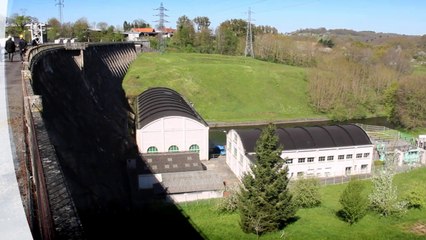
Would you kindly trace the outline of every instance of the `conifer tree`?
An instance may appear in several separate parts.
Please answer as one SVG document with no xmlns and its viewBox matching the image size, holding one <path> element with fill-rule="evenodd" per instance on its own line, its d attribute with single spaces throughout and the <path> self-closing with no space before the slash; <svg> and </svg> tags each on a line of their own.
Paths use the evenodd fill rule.
<svg viewBox="0 0 426 240">
<path fill-rule="evenodd" d="M 253 233 L 260 235 L 265 232 L 275 231 L 285 226 L 289 219 L 295 216 L 296 208 L 292 201 L 292 196 L 288 188 L 288 184 L 289 180 L 287 176 L 288 168 L 284 165 L 284 161 L 280 156 L 282 148 L 278 146 L 278 138 L 275 133 L 276 128 L 273 124 L 269 124 L 263 131 L 256 144 L 256 162 L 251 167 L 251 172 L 245 174 L 242 179 L 242 185 L 240 190 L 238 207 L 240 215 L 240 225 L 243 231 Z"/>
<path fill-rule="evenodd" d="M 362 194 L 364 187 L 363 183 L 359 180 L 351 180 L 341 195 L 339 201 L 343 207 L 340 211 L 340 216 L 346 221 L 352 225 L 353 224 L 358 221 L 366 215 L 367 211 L 368 204 L 368 200 L 366 196 Z"/>
</svg>

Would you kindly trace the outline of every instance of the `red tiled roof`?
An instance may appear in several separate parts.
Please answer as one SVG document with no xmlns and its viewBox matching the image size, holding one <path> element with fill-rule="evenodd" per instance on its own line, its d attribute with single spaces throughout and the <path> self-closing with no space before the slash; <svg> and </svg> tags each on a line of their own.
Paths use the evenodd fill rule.
<svg viewBox="0 0 426 240">
<path fill-rule="evenodd" d="M 174 33 L 175 31 L 175 29 L 169 28 L 163 28 L 162 31 L 165 32 L 170 33 Z"/>
<path fill-rule="evenodd" d="M 154 32 L 156 31 L 152 28 L 133 28 L 130 30 L 134 32 L 145 33 Z"/>
</svg>

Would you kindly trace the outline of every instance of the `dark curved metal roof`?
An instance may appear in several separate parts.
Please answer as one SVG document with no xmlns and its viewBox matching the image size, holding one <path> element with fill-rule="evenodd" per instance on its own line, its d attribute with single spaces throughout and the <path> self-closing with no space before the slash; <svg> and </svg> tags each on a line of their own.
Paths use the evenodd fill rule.
<svg viewBox="0 0 426 240">
<path fill-rule="evenodd" d="M 254 152 L 255 150 L 256 143 L 259 138 L 261 134 L 261 130 L 256 128 L 254 129 L 237 129 L 235 130 L 238 134 L 246 152 Z"/>
<path fill-rule="evenodd" d="M 290 150 L 305 149 L 318 148 L 341 147 L 346 146 L 367 145 L 372 144 L 368 136 L 363 129 L 356 125 L 352 124 L 347 124 L 345 125 L 319 126 L 307 127 L 281 128 L 277 128 L 276 133 L 279 138 L 279 143 L 283 146 L 284 150 Z M 261 133 L 261 129 L 237 129 L 236 132 L 238 133 L 246 151 L 247 152 L 254 152 L 257 139 L 258 139 Z"/>
<path fill-rule="evenodd" d="M 139 129 L 143 127 L 149 123 L 160 118 L 170 116 L 180 116 L 189 118 L 197 121 L 206 126 L 209 126 L 203 119 L 195 110 L 180 94 L 173 90 L 169 88 L 161 87 L 157 87 L 148 89 L 142 93 L 137 97 L 137 128 Z"/>
</svg>

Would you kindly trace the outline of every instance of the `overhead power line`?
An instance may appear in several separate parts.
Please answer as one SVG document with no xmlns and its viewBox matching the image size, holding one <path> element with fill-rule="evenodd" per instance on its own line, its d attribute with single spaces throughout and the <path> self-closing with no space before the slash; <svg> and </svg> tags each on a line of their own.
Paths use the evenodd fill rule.
<svg viewBox="0 0 426 240">
<path fill-rule="evenodd" d="M 163 32 L 166 30 L 165 27 L 165 22 L 169 22 L 166 20 L 165 21 L 165 17 L 169 17 L 163 12 L 168 11 L 163 5 L 163 3 L 161 3 L 159 8 L 153 10 L 159 11 L 159 14 L 153 16 L 157 16 L 159 17 L 158 23 L 158 29 L 160 30 L 159 37 L 159 50 L 162 54 L 164 52 L 166 45 Z"/>
<path fill-rule="evenodd" d="M 248 15 L 247 26 L 246 41 L 245 52 L 245 56 L 249 56 L 254 57 L 253 42 L 252 27 L 251 20 L 252 22 L 251 14 L 253 13 L 249 7 Z"/>
<path fill-rule="evenodd" d="M 54 5 L 58 6 L 59 12 L 59 20 L 62 25 L 63 22 L 63 14 L 62 9 L 64 6 L 64 0 L 55 0 L 57 3 Z"/>
</svg>

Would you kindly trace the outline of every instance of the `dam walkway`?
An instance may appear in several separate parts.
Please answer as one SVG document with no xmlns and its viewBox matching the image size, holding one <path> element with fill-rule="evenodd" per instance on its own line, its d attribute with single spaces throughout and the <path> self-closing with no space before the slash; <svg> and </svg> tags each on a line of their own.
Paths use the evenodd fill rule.
<svg viewBox="0 0 426 240">
<path fill-rule="evenodd" d="M 0 235 L 2 239 L 17 239 L 22 240 L 33 239 L 26 215 L 18 184 L 16 170 L 19 169 L 18 158 L 19 152 L 17 149 L 19 142 L 15 142 L 16 136 L 13 130 L 12 124 L 17 123 L 22 116 L 22 96 L 21 73 L 22 64 L 18 60 L 19 56 L 15 56 L 15 62 L 9 62 L 4 59 L 4 54 L 0 58 L 0 151 Z M 18 128 L 23 126 L 18 124 Z"/>
</svg>

